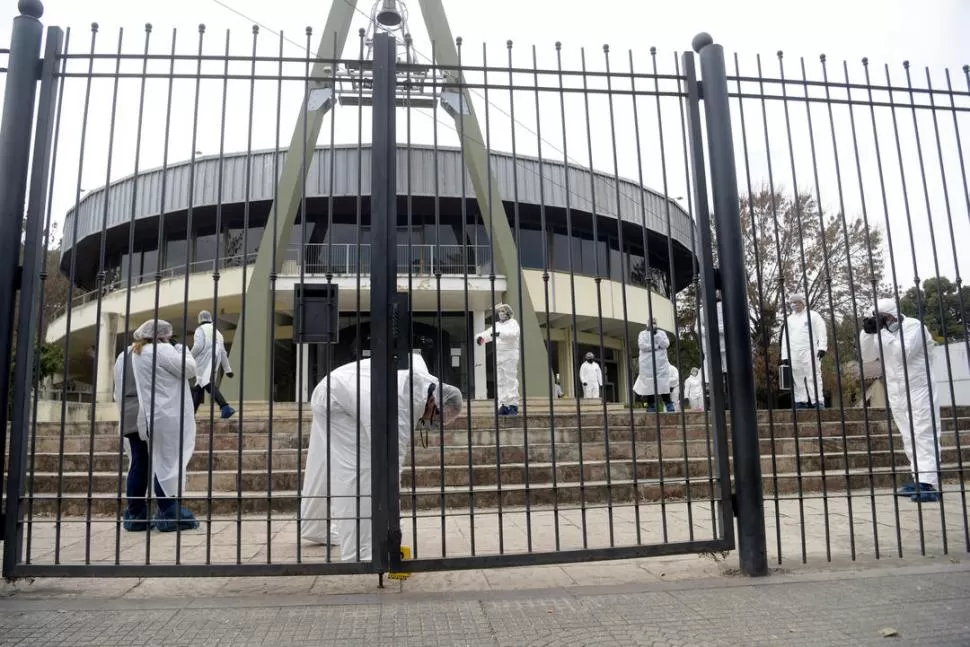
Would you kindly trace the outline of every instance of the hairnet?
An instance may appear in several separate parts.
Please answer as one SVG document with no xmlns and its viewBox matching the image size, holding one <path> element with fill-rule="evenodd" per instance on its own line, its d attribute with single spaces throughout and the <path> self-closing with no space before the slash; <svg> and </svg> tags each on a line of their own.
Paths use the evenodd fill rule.
<svg viewBox="0 0 970 647">
<path fill-rule="evenodd" d="M 898 312 L 895 300 L 891 298 L 886 298 L 882 299 L 879 299 L 874 310 L 874 315 L 879 314 L 883 314 L 890 315 L 894 317 L 898 317 Z"/>
<path fill-rule="evenodd" d="M 585 359 L 590 360 L 596 359 L 593 353 L 591 352 L 587 352 L 585 355 Z"/>
<path fill-rule="evenodd" d="M 212 316 L 210 312 L 206 310 L 201 310 L 198 316 L 198 324 L 208 323 L 212 323 Z"/>
<path fill-rule="evenodd" d="M 509 305 L 502 303 L 495 305 L 495 312 L 498 313 L 504 312 L 509 319 L 514 318 L 514 313 L 512 309 Z"/>
<path fill-rule="evenodd" d="M 789 301 L 792 303 L 800 302 L 805 306 L 806 302 L 804 295 L 800 293 L 793 293 L 790 297 Z"/>
<path fill-rule="evenodd" d="M 460 415 L 463 407 L 463 398 L 461 392 L 457 387 L 444 383 L 440 384 L 440 394 L 439 407 L 444 424 L 448 424 Z"/>
<path fill-rule="evenodd" d="M 173 327 L 168 321 L 160 320 L 149 320 L 140 325 L 133 333 L 133 339 L 136 341 L 149 341 L 164 338 L 170 338 L 173 334 Z"/>
</svg>

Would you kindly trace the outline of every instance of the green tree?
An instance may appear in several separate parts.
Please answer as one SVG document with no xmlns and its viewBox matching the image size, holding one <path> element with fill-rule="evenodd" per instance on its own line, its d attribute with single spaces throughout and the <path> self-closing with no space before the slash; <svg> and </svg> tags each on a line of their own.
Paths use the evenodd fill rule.
<svg viewBox="0 0 970 647">
<path fill-rule="evenodd" d="M 822 213 L 810 193 L 791 195 L 763 188 L 754 194 L 740 197 L 740 207 L 753 363 L 759 407 L 771 404 L 777 392 L 780 332 L 787 314 L 782 292 L 787 299 L 793 292 L 805 293 L 809 308 L 819 312 L 828 325 L 830 338 L 837 336 L 843 322 L 856 332 L 854 314 L 857 310 L 860 317 L 885 290 L 881 286 L 885 263 L 882 233 L 860 219 Z M 829 357 L 822 362 L 826 390 L 837 398 L 836 370 L 831 343 Z M 858 358 L 853 343 L 851 353 L 843 354 L 840 347 L 839 359 L 844 362 Z M 695 302 L 685 299 L 685 305 L 692 307 Z"/>
<path fill-rule="evenodd" d="M 958 341 L 965 338 L 970 317 L 967 312 L 970 307 L 970 287 L 962 287 L 945 277 L 933 277 L 923 281 L 922 288 L 911 287 L 900 299 L 900 309 L 903 314 L 920 318 L 939 342 Z"/>
</svg>

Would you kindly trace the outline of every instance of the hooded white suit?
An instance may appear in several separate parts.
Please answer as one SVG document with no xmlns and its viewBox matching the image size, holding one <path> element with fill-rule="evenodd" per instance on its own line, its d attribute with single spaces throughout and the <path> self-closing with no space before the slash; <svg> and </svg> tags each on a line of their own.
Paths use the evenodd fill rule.
<svg viewBox="0 0 970 647">
<path fill-rule="evenodd" d="M 684 381 L 684 398 L 688 400 L 691 410 L 704 410 L 704 393 L 701 375 L 698 371 L 698 375 L 691 375 Z"/>
<path fill-rule="evenodd" d="M 603 382 L 602 371 L 600 365 L 595 362 L 584 361 L 581 366 L 579 373 L 580 381 L 582 385 L 584 394 L 584 398 L 596 399 L 600 397 L 600 392 Z"/>
<path fill-rule="evenodd" d="M 209 384 L 212 373 L 213 353 L 215 353 L 215 363 L 216 371 L 221 366 L 225 373 L 232 373 L 222 333 L 217 330 L 215 332 L 215 340 L 213 340 L 213 323 L 205 322 L 198 325 L 194 334 L 193 345 L 191 351 L 198 369 L 198 374 L 196 382 L 197 386 L 203 388 Z"/>
<path fill-rule="evenodd" d="M 509 316 L 505 321 L 495 320 L 494 331 L 498 336 L 493 338 L 493 328 L 489 327 L 476 336 L 484 343 L 495 341 L 496 364 L 497 374 L 496 378 L 497 398 L 499 406 L 519 406 L 519 390 L 518 367 L 520 355 L 520 345 L 521 333 L 519 324 L 513 317 L 510 307 L 501 305 L 496 307 L 497 312 L 502 307 L 508 308 Z"/>
<path fill-rule="evenodd" d="M 639 333 L 638 337 L 639 357 L 639 373 L 634 386 L 634 392 L 641 396 L 669 393 L 670 385 L 670 367 L 667 354 L 667 349 L 671 343 L 663 330 L 658 329 L 656 333 L 652 333 L 648 328 Z"/>
<path fill-rule="evenodd" d="M 790 360 L 793 381 L 794 399 L 796 403 L 810 403 L 817 405 L 824 402 L 822 374 L 818 351 L 827 351 L 827 332 L 824 320 L 818 313 L 805 307 L 801 312 L 794 312 L 787 318 L 781 339 L 781 360 Z M 805 387 L 809 385 L 810 390 Z"/>
<path fill-rule="evenodd" d="M 931 385 L 934 353 L 930 352 L 935 345 L 932 335 L 918 319 L 898 316 L 893 299 L 879 300 L 877 311 L 897 317 L 900 327 L 894 334 L 883 326 L 876 335 L 860 331 L 860 347 L 862 362 L 879 360 L 881 339 L 883 372 L 885 378 L 888 398 L 894 420 L 900 432 L 905 452 L 910 462 L 915 481 L 932 485 L 938 489 L 939 482 L 937 458 L 941 449 L 939 439 L 941 431 L 938 391 L 936 384 Z M 927 356 L 931 372 L 927 373 Z M 912 427 L 910 423 L 910 412 L 912 416 Z"/>
<path fill-rule="evenodd" d="M 669 367 L 671 401 L 674 406 L 675 410 L 680 410 L 680 392 L 679 371 L 672 363 Z"/>
<path fill-rule="evenodd" d="M 175 497 L 185 490 L 188 464 L 194 452 L 196 436 L 196 424 L 189 380 L 196 377 L 196 364 L 191 352 L 185 351 L 184 372 L 182 363 L 183 349 L 181 344 L 176 345 L 160 342 L 145 344 L 140 354 L 132 353 L 132 368 L 137 387 L 140 412 L 137 427 L 140 437 L 151 444 L 153 473 L 166 497 Z M 154 397 L 152 401 L 153 386 L 152 377 L 153 362 L 155 362 Z"/>
<path fill-rule="evenodd" d="M 340 543 L 341 561 L 370 561 L 372 548 L 371 513 L 371 359 L 359 362 L 360 408 L 358 412 L 358 364 L 354 362 L 336 368 L 314 388 L 311 398 L 313 417 L 301 502 L 302 538 L 317 543 Z M 413 385 L 411 381 L 411 370 L 398 370 L 398 413 L 399 467 L 403 466 L 415 424 L 424 411 L 428 387 L 432 383 L 439 384 L 439 380 L 431 375 L 419 352 L 412 355 Z M 358 509 L 357 505 L 358 483 L 360 499 L 359 515 L 360 553 L 358 557 Z M 328 510 L 328 493 L 333 497 Z M 327 519 L 333 522 L 328 532 Z M 328 407 L 329 411 L 329 448 L 328 443 Z M 330 480 L 327 484 L 328 460 Z M 358 421 L 359 425 L 359 453 L 358 448 Z"/>
</svg>

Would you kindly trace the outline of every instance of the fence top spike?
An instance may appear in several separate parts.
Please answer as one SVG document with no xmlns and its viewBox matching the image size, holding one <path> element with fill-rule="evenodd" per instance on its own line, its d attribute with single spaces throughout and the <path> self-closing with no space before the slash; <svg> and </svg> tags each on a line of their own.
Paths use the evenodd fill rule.
<svg viewBox="0 0 970 647">
<path fill-rule="evenodd" d="M 39 20 L 42 16 L 44 11 L 43 3 L 38 0 L 19 0 L 18 5 L 18 9 L 21 14 L 32 17 Z"/>
<path fill-rule="evenodd" d="M 561 50 L 562 45 L 561 41 L 556 41 L 555 44 L 555 48 L 557 51 Z"/>
<path fill-rule="evenodd" d="M 824 53 L 820 55 L 820 61 L 823 63 L 827 62 L 826 61 L 826 53 L 825 55 Z"/>
<path fill-rule="evenodd" d="M 705 47 L 714 43 L 713 37 L 708 32 L 700 32 L 692 40 L 692 47 L 695 52 L 698 53 Z"/>
<path fill-rule="evenodd" d="M 651 46 L 649 50 L 649 51 L 651 55 L 655 55 L 657 51 L 657 50 L 656 46 Z"/>
<path fill-rule="evenodd" d="M 970 65 L 964 65 L 962 69 L 963 69 L 964 73 L 970 73 Z"/>
</svg>

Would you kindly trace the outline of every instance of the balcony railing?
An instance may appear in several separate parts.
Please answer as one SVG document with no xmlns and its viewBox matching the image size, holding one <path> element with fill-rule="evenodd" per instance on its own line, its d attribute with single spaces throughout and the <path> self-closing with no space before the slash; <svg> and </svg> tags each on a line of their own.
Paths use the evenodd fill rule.
<svg viewBox="0 0 970 647">
<path fill-rule="evenodd" d="M 438 273 L 446 275 L 484 275 L 489 273 L 491 264 L 491 249 L 487 246 L 433 245 L 397 245 L 397 270 L 400 275 L 434 276 Z M 305 274 L 322 275 L 329 273 L 337 275 L 353 275 L 370 272 L 371 262 L 371 246 L 348 244 L 310 244 L 303 247 L 302 255 Z M 295 247 L 288 250 L 284 274 L 299 274 L 300 247 Z"/>
<path fill-rule="evenodd" d="M 402 275 L 433 276 L 439 272 L 445 275 L 487 275 L 491 269 L 491 250 L 490 246 L 422 245 L 398 245 L 397 254 L 398 273 Z M 346 275 L 369 274 L 371 265 L 371 245 L 337 244 L 309 244 L 304 246 L 292 246 L 287 250 L 281 274 L 287 276 L 301 275 L 301 257 L 304 275 Z M 211 259 L 171 267 L 156 272 L 160 280 L 172 279 L 189 274 L 215 272 L 217 263 Z M 221 270 L 255 264 L 257 253 L 223 257 L 217 265 Z M 128 278 L 110 281 L 99 291 L 102 296 L 128 287 Z M 93 290 L 73 297 L 71 306 L 76 307 L 98 299 L 99 290 Z M 131 286 L 154 282 L 156 271 L 131 277 Z"/>
</svg>

